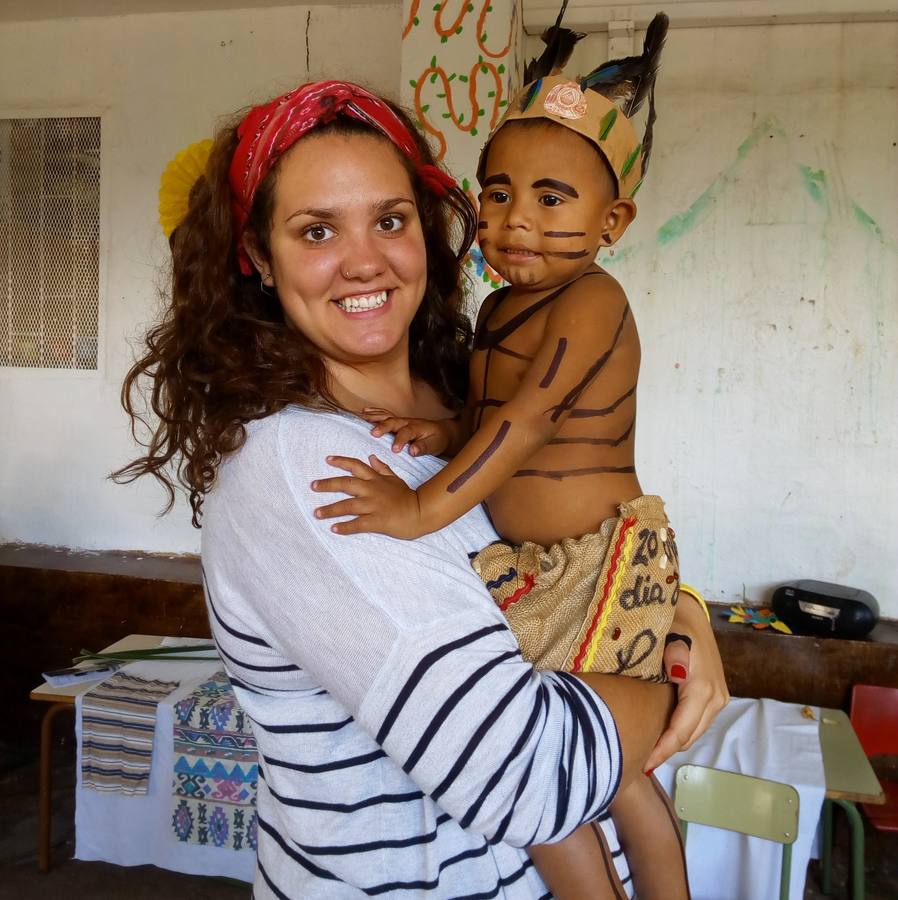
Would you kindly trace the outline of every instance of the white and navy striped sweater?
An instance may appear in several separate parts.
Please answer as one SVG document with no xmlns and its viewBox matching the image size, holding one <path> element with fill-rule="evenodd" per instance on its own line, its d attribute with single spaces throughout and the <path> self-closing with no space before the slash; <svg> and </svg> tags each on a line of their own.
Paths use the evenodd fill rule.
<svg viewBox="0 0 898 900">
<path fill-rule="evenodd" d="M 205 507 L 202 553 L 210 621 L 239 701 L 252 719 L 260 753 L 258 868 L 254 891 L 255 898 L 427 897 L 432 898 L 537 898 L 550 896 L 522 847 L 562 839 L 584 821 L 604 817 L 620 778 L 622 751 L 607 707 L 579 680 L 567 674 L 537 672 L 521 658 L 517 643 L 468 561 L 468 555 L 496 538 L 480 508 L 439 532 L 409 543 L 378 535 L 337 536 L 312 516 L 314 508 L 337 498 L 310 491 L 309 482 L 335 473 L 323 461 L 328 453 L 364 458 L 376 451 L 412 486 L 436 473 L 440 461 L 390 453 L 388 438 L 372 439 L 367 424 L 351 416 L 291 408 L 249 425 L 246 445 L 225 460 Z M 609 823 L 605 825 L 624 879 L 628 874 Z"/>
</svg>

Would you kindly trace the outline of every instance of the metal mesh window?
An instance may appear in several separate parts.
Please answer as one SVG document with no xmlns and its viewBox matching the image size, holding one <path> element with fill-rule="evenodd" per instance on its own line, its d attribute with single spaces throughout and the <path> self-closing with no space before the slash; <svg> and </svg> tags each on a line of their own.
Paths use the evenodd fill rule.
<svg viewBox="0 0 898 900">
<path fill-rule="evenodd" d="M 91 117 L 0 119 L 0 366 L 97 369 L 98 333 L 100 182 L 100 118 Z"/>
</svg>

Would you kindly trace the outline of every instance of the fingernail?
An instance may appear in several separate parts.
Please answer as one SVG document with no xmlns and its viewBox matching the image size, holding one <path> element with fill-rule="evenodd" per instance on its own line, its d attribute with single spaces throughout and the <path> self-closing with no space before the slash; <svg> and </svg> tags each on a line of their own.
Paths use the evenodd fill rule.
<svg viewBox="0 0 898 900">
<path fill-rule="evenodd" d="M 676 664 L 671 667 L 671 673 L 672 677 L 684 679 L 686 678 L 688 674 L 687 669 L 682 664 Z"/>
<path fill-rule="evenodd" d="M 311 483 L 311 487 L 313 490 L 317 489 L 318 485 L 318 481 L 314 481 L 312 482 Z"/>
</svg>

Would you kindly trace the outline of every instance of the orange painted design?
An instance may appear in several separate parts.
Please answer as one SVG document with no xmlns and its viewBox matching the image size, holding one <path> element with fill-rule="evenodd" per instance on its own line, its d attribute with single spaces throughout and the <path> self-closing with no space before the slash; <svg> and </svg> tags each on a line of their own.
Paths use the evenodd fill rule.
<svg viewBox="0 0 898 900">
<path fill-rule="evenodd" d="M 514 22 L 514 16 L 512 16 L 512 20 L 509 25 L 508 39 L 506 45 L 502 50 L 495 52 L 488 49 L 484 44 L 481 39 L 484 32 L 486 17 L 491 4 L 490 0 L 484 0 L 477 23 L 477 41 L 479 49 L 488 56 L 495 59 L 499 59 L 505 57 L 510 50 L 512 38 L 512 29 Z"/>
<path fill-rule="evenodd" d="M 629 532 L 636 523 L 636 517 L 631 517 L 623 521 L 613 552 L 612 558 L 603 589 L 603 593 L 589 628 L 572 666 L 572 672 L 579 672 L 592 642 L 593 636 L 609 598 L 622 553 L 622 548 Z"/>
<path fill-rule="evenodd" d="M 405 39 L 411 30 L 418 12 L 420 4 L 420 0 L 412 0 L 409 15 L 402 34 L 402 38 Z"/>
<path fill-rule="evenodd" d="M 468 8 L 470 0 L 462 0 L 462 7 L 455 20 L 450 26 L 446 27 L 442 25 L 442 14 L 447 4 L 448 0 L 441 0 L 439 8 L 434 19 L 435 32 L 442 37 L 449 37 L 455 34 L 457 29 L 461 24 L 469 11 Z M 485 0 L 484 6 L 488 5 L 489 0 Z"/>
<path fill-rule="evenodd" d="M 492 5 L 491 0 L 482 0 L 481 6 L 476 25 L 476 38 L 478 47 L 484 55 L 494 59 L 503 59 L 508 53 L 511 46 L 513 21 L 509 23 L 508 39 L 505 47 L 497 51 L 491 50 L 484 45 L 483 38 L 487 15 Z M 455 35 L 469 13 L 473 8 L 473 4 L 468 0 L 462 0 L 462 5 L 460 10 L 452 23 L 448 25 L 443 25 L 443 13 L 449 0 L 441 0 L 434 18 L 434 30 L 440 37 L 448 39 Z M 413 0 L 413 7 L 403 33 L 403 38 L 407 35 L 411 28 L 421 0 Z"/>
<path fill-rule="evenodd" d="M 531 573 L 525 573 L 524 578 L 524 585 L 516 591 L 508 598 L 500 604 L 500 609 L 504 612 L 512 605 L 525 596 L 533 589 L 535 582 L 535 575 Z"/>
<path fill-rule="evenodd" d="M 477 61 L 471 68 L 468 78 L 468 98 L 470 103 L 471 113 L 470 120 L 464 123 L 459 121 L 452 94 L 451 84 L 444 69 L 439 66 L 430 66 L 423 71 L 416 81 L 414 101 L 416 115 L 424 131 L 436 138 L 439 146 L 437 156 L 438 161 L 444 158 L 446 151 L 446 140 L 444 134 L 429 121 L 423 107 L 422 92 L 434 73 L 441 84 L 452 122 L 459 131 L 470 133 L 480 120 L 480 112 L 481 106 L 477 98 L 477 80 L 484 67 L 495 86 L 495 95 L 492 99 L 493 107 L 490 117 L 489 131 L 493 129 L 499 118 L 503 90 L 502 79 L 495 66 L 491 63 Z"/>
</svg>

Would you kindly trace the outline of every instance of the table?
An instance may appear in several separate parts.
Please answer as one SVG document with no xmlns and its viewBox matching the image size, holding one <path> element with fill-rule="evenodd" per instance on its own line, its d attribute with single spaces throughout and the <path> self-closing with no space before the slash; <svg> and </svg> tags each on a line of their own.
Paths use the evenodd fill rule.
<svg viewBox="0 0 898 900">
<path fill-rule="evenodd" d="M 824 773 L 826 801 L 823 808 L 824 844 L 824 880 L 828 882 L 828 858 L 832 820 L 832 804 L 839 805 L 847 813 L 852 835 L 853 900 L 863 900 L 863 862 L 864 846 L 863 823 L 854 804 L 858 802 L 884 803 L 883 792 L 847 716 L 840 710 L 821 708 L 818 712 L 818 735 Z M 76 698 L 85 693 L 98 682 L 54 688 L 44 683 L 30 692 L 31 699 L 51 704 L 44 715 L 41 738 L 39 839 L 39 868 L 43 873 L 50 869 L 50 818 L 52 778 L 51 757 L 52 731 L 55 718 L 63 710 L 74 710 Z M 105 648 L 104 652 L 159 647 L 165 638 L 156 635 L 132 634 Z M 674 760 L 674 765 L 688 760 Z M 824 883 L 824 892 L 828 891 L 829 885 Z"/>
<path fill-rule="evenodd" d="M 851 837 L 851 895 L 854 900 L 864 900 L 864 826 L 856 802 L 879 804 L 885 803 L 885 796 L 846 714 L 841 710 L 821 709 L 819 733 L 826 783 L 826 797 L 823 807 L 822 888 L 825 895 L 831 891 L 831 859 L 833 806 L 838 804 L 845 812 L 849 822 Z"/>
<path fill-rule="evenodd" d="M 57 687 L 44 682 L 30 692 L 30 699 L 50 704 L 43 716 L 41 728 L 39 788 L 38 866 L 40 871 L 46 873 L 50 868 L 52 769 L 52 747 L 53 725 L 58 714 L 64 711 L 75 711 L 76 698 L 97 685 L 98 681 Z M 164 636 L 132 634 L 106 647 L 102 652 L 143 649 L 160 646 Z"/>
</svg>

